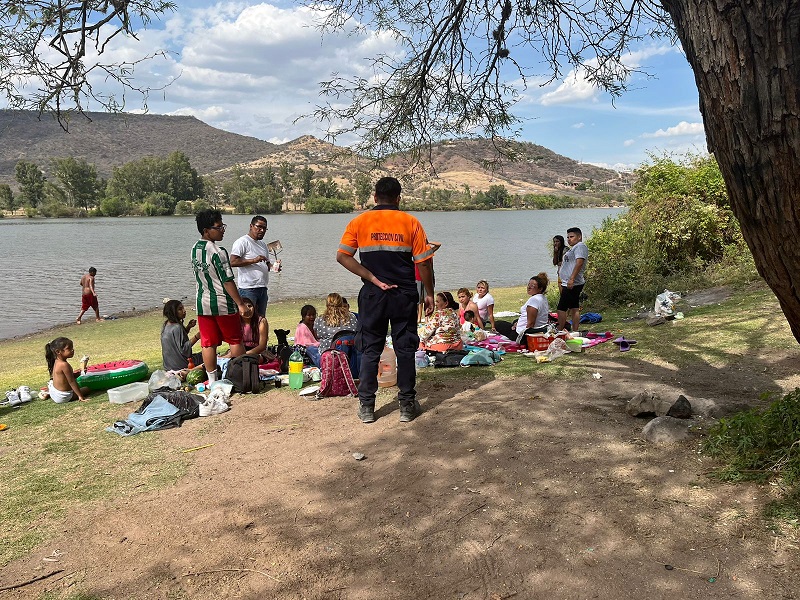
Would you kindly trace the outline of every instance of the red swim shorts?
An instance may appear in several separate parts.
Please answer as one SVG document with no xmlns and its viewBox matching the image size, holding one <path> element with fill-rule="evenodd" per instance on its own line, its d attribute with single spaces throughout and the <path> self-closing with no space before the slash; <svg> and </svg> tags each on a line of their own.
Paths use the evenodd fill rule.
<svg viewBox="0 0 800 600">
<path fill-rule="evenodd" d="M 223 341 L 231 345 L 242 344 L 242 329 L 241 320 L 239 314 L 233 314 L 220 316 L 200 315 L 197 316 L 198 325 L 201 337 L 201 347 L 214 347 L 220 345 Z"/>
<path fill-rule="evenodd" d="M 96 296 L 91 293 L 87 294 L 82 294 L 82 311 L 85 311 L 91 308 L 91 309 L 98 310 L 98 301 Z"/>
</svg>

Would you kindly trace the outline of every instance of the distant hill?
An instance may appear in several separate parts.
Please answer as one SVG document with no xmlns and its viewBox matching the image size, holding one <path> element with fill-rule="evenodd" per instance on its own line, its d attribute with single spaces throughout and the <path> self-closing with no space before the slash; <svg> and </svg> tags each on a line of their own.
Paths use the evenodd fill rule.
<svg viewBox="0 0 800 600">
<path fill-rule="evenodd" d="M 316 177 L 325 178 L 329 176 L 340 183 L 351 181 L 356 171 L 369 171 L 373 179 L 386 174 L 397 176 L 413 189 L 428 187 L 448 188 L 458 190 L 467 184 L 472 191 L 486 190 L 492 185 L 504 185 L 512 194 L 574 192 L 576 186 L 590 182 L 597 184 L 603 192 L 618 193 L 628 190 L 632 176 L 570 159 L 541 146 L 525 142 L 505 141 L 506 150 L 513 154 L 514 160 L 504 159 L 496 163 L 497 151 L 490 140 L 482 139 L 447 141 L 435 144 L 430 155 L 414 166 L 404 154 L 391 157 L 375 170 L 371 162 L 342 148 L 308 135 L 277 146 L 273 152 L 259 159 L 241 166 L 246 169 L 276 168 L 283 163 L 298 167 L 307 166 L 314 169 Z M 229 169 L 224 169 L 217 174 L 224 178 Z"/>
<path fill-rule="evenodd" d="M 191 116 L 179 116 L 97 113 L 87 113 L 91 121 L 77 114 L 70 121 L 67 134 L 53 117 L 45 115 L 39 120 L 36 112 L 0 110 L 0 182 L 13 183 L 15 164 L 22 159 L 34 162 L 47 172 L 51 158 L 71 156 L 82 158 L 95 165 L 100 175 L 110 177 L 113 167 L 148 156 L 165 156 L 175 151 L 181 151 L 188 156 L 192 165 L 201 173 L 208 173 L 234 164 L 252 161 L 275 150 L 275 145 L 265 141 L 216 129 Z"/>
<path fill-rule="evenodd" d="M 485 191 L 492 185 L 503 185 L 513 194 L 575 192 L 575 188 L 590 183 L 596 185 L 591 195 L 605 192 L 616 194 L 629 189 L 630 178 L 614 171 L 578 162 L 531 143 L 514 141 L 503 142 L 515 157 L 514 161 L 504 160 L 498 164 L 489 165 L 497 156 L 497 149 L 486 138 L 442 142 L 433 146 L 429 161 L 411 165 L 408 156 L 398 155 L 389 158 L 376 170 L 372 162 L 342 148 L 307 135 L 280 145 L 214 128 L 193 117 L 131 114 L 88 113 L 89 120 L 79 115 L 73 116 L 66 133 L 52 117 L 44 116 L 39 120 L 35 112 L 0 110 L 0 183 L 8 183 L 15 187 L 14 172 L 16 163 L 22 159 L 35 162 L 48 173 L 51 158 L 73 156 L 94 164 L 101 176 L 109 177 L 114 167 L 147 156 L 165 156 L 177 150 L 184 152 L 200 174 L 212 174 L 224 180 L 234 165 L 240 165 L 245 169 L 275 168 L 284 163 L 296 168 L 308 166 L 314 170 L 316 178 L 332 178 L 341 184 L 351 184 L 357 171 L 367 172 L 373 180 L 387 173 L 400 177 L 408 191 L 431 187 L 461 190 L 466 185 L 473 191 Z"/>
</svg>

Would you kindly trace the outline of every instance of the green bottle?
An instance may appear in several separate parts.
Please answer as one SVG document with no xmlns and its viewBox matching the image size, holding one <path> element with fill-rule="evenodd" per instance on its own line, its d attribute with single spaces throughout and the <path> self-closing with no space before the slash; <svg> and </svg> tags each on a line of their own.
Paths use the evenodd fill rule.
<svg viewBox="0 0 800 600">
<path fill-rule="evenodd" d="M 301 389 L 303 382 L 303 360 L 302 356 L 296 348 L 289 358 L 289 385 L 290 389 Z"/>
</svg>

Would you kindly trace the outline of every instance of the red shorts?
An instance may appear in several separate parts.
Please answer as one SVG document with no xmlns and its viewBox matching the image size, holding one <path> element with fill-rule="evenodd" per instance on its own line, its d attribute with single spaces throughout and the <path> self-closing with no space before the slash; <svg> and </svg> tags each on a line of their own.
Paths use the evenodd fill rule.
<svg viewBox="0 0 800 600">
<path fill-rule="evenodd" d="M 239 314 L 232 314 L 219 316 L 201 315 L 197 316 L 198 325 L 200 333 L 202 347 L 217 347 L 222 341 L 226 342 L 230 345 L 242 344 L 242 329 L 241 320 Z"/>
<path fill-rule="evenodd" d="M 98 307 L 98 302 L 97 298 L 94 294 L 88 293 L 90 294 L 82 294 L 82 306 L 81 310 L 85 311 L 91 308 L 97 311 Z"/>
</svg>

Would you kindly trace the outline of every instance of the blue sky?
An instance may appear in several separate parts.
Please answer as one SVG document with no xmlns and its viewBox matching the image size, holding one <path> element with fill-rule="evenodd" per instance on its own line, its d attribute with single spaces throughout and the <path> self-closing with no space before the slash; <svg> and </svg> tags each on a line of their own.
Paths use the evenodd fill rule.
<svg viewBox="0 0 800 600">
<path fill-rule="evenodd" d="M 386 35 L 322 36 L 312 25 L 314 14 L 296 5 L 240 2 L 207 3 L 200 0 L 179 1 L 179 8 L 138 34 L 139 41 L 117 37 L 109 56 L 131 60 L 156 49 L 169 49 L 168 58 L 156 58 L 138 65 L 134 74 L 138 85 L 164 89 L 151 93 L 147 101 L 149 113 L 191 115 L 215 127 L 280 144 L 305 134 L 325 137 L 321 125 L 310 120 L 294 121 L 318 104 L 319 82 L 329 78 L 333 72 L 369 75 L 366 59 L 392 48 L 392 42 Z M 652 40 L 631 51 L 625 63 L 645 69 L 653 77 L 635 76 L 628 83 L 630 89 L 612 104 L 611 96 L 590 87 L 574 72 L 545 86 L 529 85 L 515 113 L 525 119 L 521 139 L 545 146 L 558 153 L 580 161 L 622 169 L 636 167 L 651 153 L 706 152 L 705 140 L 692 71 L 680 51 L 663 40 Z M 141 99 L 129 95 L 125 110 L 141 110 Z"/>
</svg>

